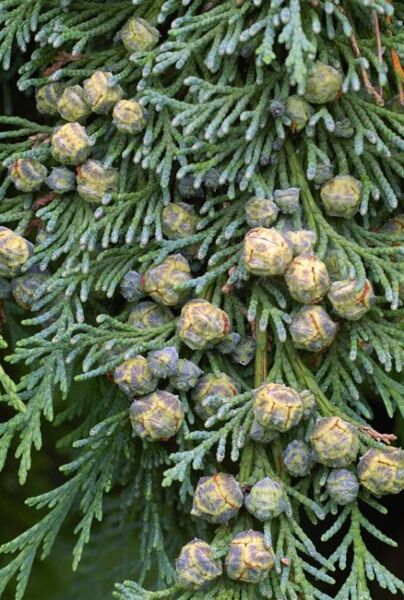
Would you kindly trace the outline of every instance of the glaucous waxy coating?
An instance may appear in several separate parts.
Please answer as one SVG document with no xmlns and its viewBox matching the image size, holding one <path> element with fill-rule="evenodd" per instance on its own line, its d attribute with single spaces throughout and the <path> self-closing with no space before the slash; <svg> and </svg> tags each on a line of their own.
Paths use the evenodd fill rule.
<svg viewBox="0 0 404 600">
<path fill-rule="evenodd" d="M 247 224 L 252 227 L 268 227 L 276 221 L 279 211 L 278 207 L 271 198 L 251 197 L 245 205 L 245 211 Z"/>
<path fill-rule="evenodd" d="M 285 232 L 284 234 L 291 244 L 292 244 L 294 257 L 303 254 L 308 254 L 312 253 L 315 244 L 317 240 L 316 234 L 314 231 L 302 229 L 303 230 L 289 231 Z"/>
<path fill-rule="evenodd" d="M 64 89 L 57 102 L 57 109 L 60 115 L 65 121 L 72 122 L 83 122 L 91 113 L 91 107 L 86 101 L 83 88 L 79 85 L 74 85 L 72 86 L 68 86 Z"/>
<path fill-rule="evenodd" d="M 11 283 L 13 296 L 18 305 L 25 310 L 31 310 L 33 305 L 36 301 L 35 294 L 39 287 L 45 283 L 49 276 L 44 273 L 39 272 L 37 273 L 26 273 L 18 277 L 13 279 Z"/>
<path fill-rule="evenodd" d="M 123 278 L 120 285 L 120 293 L 126 300 L 130 302 L 134 302 L 138 300 L 145 295 L 143 289 L 141 285 L 141 276 L 137 271 L 131 270 L 126 273 Z"/>
<path fill-rule="evenodd" d="M 144 52 L 149 51 L 155 47 L 159 39 L 160 35 L 157 29 L 152 26 L 144 19 L 135 16 L 132 17 L 126 22 L 121 31 L 121 35 L 122 43 L 129 52 Z"/>
<path fill-rule="evenodd" d="M 46 183 L 50 189 L 59 194 L 62 194 L 71 191 L 75 189 L 76 179 L 75 173 L 64 167 L 53 167 L 49 175 L 46 179 Z"/>
<path fill-rule="evenodd" d="M 306 125 L 314 112 L 312 106 L 305 100 L 301 97 L 294 95 L 288 97 L 286 105 L 286 115 L 290 118 L 292 130 L 299 133 Z"/>
<path fill-rule="evenodd" d="M 92 74 L 90 78 L 84 81 L 83 85 L 84 93 L 84 97 L 86 101 L 90 106 L 92 111 L 97 114 L 108 114 L 116 103 L 123 97 L 124 92 L 121 86 L 116 83 L 111 72 L 97 71 Z"/>
<path fill-rule="evenodd" d="M 274 190 L 274 200 L 277 205 L 283 214 L 293 214 L 298 210 L 300 205 L 299 201 L 300 197 L 300 188 L 295 187 L 291 187 L 284 190 Z"/>
<path fill-rule="evenodd" d="M 164 441 L 172 437 L 179 431 L 184 419 L 184 410 L 178 396 L 163 390 L 158 390 L 141 398 L 136 398 L 132 403 L 130 409 L 130 417 L 134 431 L 143 439 L 151 441 Z"/>
<path fill-rule="evenodd" d="M 77 191 L 81 198 L 91 203 L 100 203 L 105 195 L 113 193 L 118 191 L 119 179 L 119 175 L 118 170 L 112 167 L 104 167 L 100 161 L 90 159 L 77 168 Z"/>
<path fill-rule="evenodd" d="M 180 338 L 187 346 L 193 350 L 200 350 L 211 347 L 216 344 L 222 341 L 230 331 L 230 324 L 228 316 L 224 311 L 207 301 L 202 299 L 195 299 L 188 302 L 183 306 L 177 328 L 178 334 Z"/>
<path fill-rule="evenodd" d="M 359 440 L 356 428 L 346 421 L 336 416 L 331 416 L 318 419 L 310 435 L 310 441 L 313 451 L 313 458 L 318 462 L 326 466 L 337 468 L 345 467 L 356 460 L 359 449 Z"/>
<path fill-rule="evenodd" d="M 140 104 L 133 99 L 122 99 L 116 103 L 113 109 L 113 123 L 120 132 L 133 135 L 138 133 L 143 130 L 146 124 L 146 111 Z"/>
<path fill-rule="evenodd" d="M 360 457 L 357 470 L 359 480 L 363 487 L 373 494 L 378 496 L 389 494 L 396 494 L 404 490 L 404 451 L 400 448 L 388 448 L 384 449 L 372 448 Z"/>
<path fill-rule="evenodd" d="M 252 402 L 254 415 L 258 422 L 265 427 L 271 427 L 278 431 L 284 432 L 288 430 L 299 423 L 303 415 L 303 403 L 298 392 L 282 384 L 270 383 L 262 385 L 253 392 L 253 398 Z"/>
<path fill-rule="evenodd" d="M 358 320 L 371 309 L 375 301 L 375 297 L 371 283 L 367 278 L 363 287 L 359 292 L 356 288 L 358 283 L 356 279 L 337 281 L 332 284 L 328 296 L 328 298 L 336 314 L 345 319 L 353 321 Z"/>
<path fill-rule="evenodd" d="M 128 318 L 128 323 L 136 328 L 143 329 L 153 328 L 163 326 L 173 321 L 174 317 L 170 310 L 167 308 L 150 301 L 145 301 L 137 304 L 132 308 Z"/>
<path fill-rule="evenodd" d="M 341 72 L 331 66 L 316 60 L 309 71 L 306 83 L 304 96 L 305 100 L 313 104 L 322 104 L 330 102 L 336 99 L 341 89 L 343 81 L 343 76 Z"/>
<path fill-rule="evenodd" d="M 273 228 L 257 227 L 249 231 L 244 238 L 243 259 L 247 270 L 254 275 L 268 276 L 283 275 L 288 265 L 291 261 L 293 257 L 292 246 L 285 236 L 280 232 Z"/>
<path fill-rule="evenodd" d="M 20 274 L 23 265 L 25 264 L 32 254 L 33 245 L 21 236 L 8 228 L 0 226 L 0 277 L 11 278 L 15 277 Z"/>
<path fill-rule="evenodd" d="M 244 336 L 237 345 L 231 357 L 233 361 L 244 366 L 248 365 L 252 361 L 255 356 L 256 348 L 256 342 L 252 337 Z"/>
<path fill-rule="evenodd" d="M 250 430 L 248 435 L 253 441 L 261 443 L 268 443 L 273 440 L 279 437 L 279 432 L 270 427 L 268 428 L 263 427 L 258 421 L 254 418 L 252 422 Z"/>
<path fill-rule="evenodd" d="M 175 374 L 170 377 L 169 381 L 172 386 L 176 389 L 180 391 L 187 391 L 195 387 L 199 378 L 203 373 L 203 372 L 196 364 L 191 361 L 184 359 L 179 359 L 177 363 L 177 369 Z"/>
<path fill-rule="evenodd" d="M 167 257 L 162 263 L 147 270 L 142 277 L 142 283 L 145 293 L 158 303 L 170 306 L 178 305 L 189 293 L 189 289 L 177 289 L 177 286 L 184 284 L 192 279 L 191 271 L 188 261 L 180 254 L 176 254 Z"/>
<path fill-rule="evenodd" d="M 218 473 L 209 477 L 203 477 L 199 480 L 193 496 L 193 503 L 191 515 L 203 518 L 212 523 L 228 524 L 226 523 L 237 514 L 243 503 L 243 495 L 239 484 L 232 475 L 223 473 Z"/>
<path fill-rule="evenodd" d="M 299 440 L 294 440 L 288 444 L 282 453 L 282 457 L 283 463 L 288 473 L 294 477 L 302 477 L 309 474 L 313 463 L 311 449 L 307 443 Z"/>
<path fill-rule="evenodd" d="M 260 532 L 252 530 L 248 530 L 240 533 L 233 538 L 229 545 L 228 553 L 225 560 L 225 566 L 228 577 L 239 582 L 256 583 L 265 578 L 274 565 L 275 559 L 273 549 L 265 543 L 264 535 Z"/>
<path fill-rule="evenodd" d="M 327 480 L 327 491 L 333 501 L 338 504 L 343 506 L 348 504 L 356 499 L 359 491 L 359 483 L 355 474 L 347 469 L 333 469 L 330 473 Z"/>
<path fill-rule="evenodd" d="M 338 175 L 323 185 L 320 191 L 320 194 L 326 213 L 330 216 L 349 218 L 355 215 L 359 208 L 361 201 L 362 182 L 349 175 Z"/>
<path fill-rule="evenodd" d="M 192 392 L 192 397 L 195 411 L 204 421 L 216 413 L 218 399 L 222 400 L 236 396 L 239 392 L 239 386 L 225 373 L 216 374 L 212 373 L 207 373 L 201 377 Z M 210 398 L 212 398 L 212 402 L 208 403 Z M 216 397 L 215 402 L 213 402 L 213 397 Z"/>
<path fill-rule="evenodd" d="M 322 307 L 317 305 L 308 305 L 303 307 L 292 317 L 292 321 L 289 327 L 289 330 L 295 347 L 301 349 L 313 352 L 318 352 L 329 346 L 333 341 L 337 330 L 337 326 Z"/>
<path fill-rule="evenodd" d="M 178 352 L 175 346 L 168 346 L 162 349 L 150 352 L 148 356 L 149 365 L 152 372 L 157 378 L 165 378 L 176 375 L 178 371 L 178 365 L 179 359 Z"/>
<path fill-rule="evenodd" d="M 177 202 L 175 203 L 170 203 L 164 207 L 161 217 L 162 223 L 162 232 L 169 240 L 183 239 L 195 234 L 198 219 L 192 206 L 182 202 Z"/>
<path fill-rule="evenodd" d="M 93 144 L 84 127 L 77 121 L 72 123 L 67 123 L 54 129 L 51 138 L 51 144 L 52 154 L 56 161 L 62 164 L 77 165 L 85 161 L 91 152 Z"/>
<path fill-rule="evenodd" d="M 223 354 L 233 354 L 233 353 L 241 340 L 241 336 L 235 332 L 230 332 L 226 337 L 221 343 L 217 345 L 216 349 Z"/>
<path fill-rule="evenodd" d="M 58 113 L 57 106 L 57 102 L 63 90 L 63 84 L 58 82 L 54 82 L 45 85 L 36 89 L 35 93 L 37 110 L 42 114 L 52 115 L 56 115 Z"/>
<path fill-rule="evenodd" d="M 131 396 L 148 394 L 156 389 L 158 383 L 158 379 L 153 374 L 151 370 L 147 359 L 140 355 L 138 355 L 133 358 L 127 360 L 115 368 L 114 375 L 114 381 L 124 393 Z"/>
<path fill-rule="evenodd" d="M 189 588 L 198 589 L 208 584 L 222 574 L 222 565 L 220 560 L 215 558 L 215 552 L 213 548 L 203 540 L 195 538 L 183 547 L 179 556 L 176 560 L 176 569 L 179 580 L 182 586 Z"/>
<path fill-rule="evenodd" d="M 288 267 L 285 276 L 285 280 L 289 291 L 292 297 L 299 302 L 306 304 L 313 304 L 319 302 L 324 296 L 330 288 L 330 280 L 325 263 L 313 254 L 304 254 L 294 258 Z"/>
<path fill-rule="evenodd" d="M 36 159 L 24 158 L 20 158 L 13 162 L 10 168 L 10 178 L 17 190 L 25 192 L 30 192 L 37 191 L 45 180 L 47 175 L 47 168 Z"/>
<path fill-rule="evenodd" d="M 265 477 L 264 479 L 260 480 L 253 485 L 249 493 L 244 500 L 245 507 L 253 516 L 262 521 L 266 521 L 279 516 L 285 510 L 286 506 L 283 487 L 280 483 L 269 477 Z"/>
</svg>

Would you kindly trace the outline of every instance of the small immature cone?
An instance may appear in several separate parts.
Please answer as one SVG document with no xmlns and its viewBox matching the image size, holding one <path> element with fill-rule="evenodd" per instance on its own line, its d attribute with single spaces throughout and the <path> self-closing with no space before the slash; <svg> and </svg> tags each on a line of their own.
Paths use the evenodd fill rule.
<svg viewBox="0 0 404 600">
<path fill-rule="evenodd" d="M 136 328 L 145 329 L 153 328 L 162 326 L 172 322 L 174 316 L 169 309 L 150 301 L 145 301 L 137 304 L 132 308 L 128 318 L 128 323 Z"/>
<path fill-rule="evenodd" d="M 301 97 L 292 95 L 288 97 L 286 105 L 286 114 L 289 118 L 291 122 L 291 126 L 294 131 L 299 132 L 304 128 L 310 119 L 314 112 L 314 110 L 310 104 L 305 100 Z"/>
<path fill-rule="evenodd" d="M 388 448 L 384 449 L 370 448 L 359 460 L 357 471 L 359 480 L 363 487 L 373 494 L 379 496 L 389 494 L 396 494 L 404 490 L 404 451 L 400 448 Z"/>
<path fill-rule="evenodd" d="M 315 167 L 315 173 L 312 179 L 313 183 L 319 186 L 329 181 L 333 177 L 335 168 L 333 164 L 324 162 L 317 160 Z M 329 214 L 331 213 L 326 213 Z"/>
<path fill-rule="evenodd" d="M 155 47 L 159 39 L 160 35 L 157 29 L 152 26 L 144 19 L 137 17 L 131 17 L 125 24 L 121 31 L 121 35 L 122 43 L 129 52 L 144 52 L 149 51 Z"/>
<path fill-rule="evenodd" d="M 220 560 L 215 558 L 215 553 L 213 548 L 203 540 L 195 538 L 183 547 L 179 556 L 176 560 L 176 569 L 179 580 L 182 585 L 187 588 L 198 589 L 208 584 L 222 574 L 222 565 Z"/>
<path fill-rule="evenodd" d="M 83 88 L 79 85 L 67 86 L 63 91 L 57 102 L 57 108 L 60 115 L 65 121 L 72 122 L 83 122 L 91 113 L 91 107 L 86 101 Z"/>
<path fill-rule="evenodd" d="M 63 90 L 63 85 L 58 82 L 53 82 L 36 89 L 35 95 L 36 97 L 36 105 L 37 109 L 41 114 L 54 115 L 58 114 L 57 102 Z"/>
<path fill-rule="evenodd" d="M 114 375 L 114 381 L 125 394 L 132 396 L 136 395 L 136 396 L 148 394 L 156 389 L 159 380 L 154 376 L 151 370 L 147 359 L 140 355 L 139 355 L 131 359 L 127 360 L 123 363 L 115 368 Z"/>
<path fill-rule="evenodd" d="M 268 276 L 283 275 L 288 265 L 291 261 L 293 257 L 292 247 L 290 243 L 284 235 L 273 228 L 268 229 L 263 227 L 258 227 L 249 231 L 244 238 L 243 259 L 247 270 L 255 275 Z"/>
<path fill-rule="evenodd" d="M 124 93 L 120 85 L 114 82 L 112 72 L 97 71 L 88 79 L 83 82 L 84 93 L 84 97 L 86 101 L 90 106 L 93 112 L 97 114 L 108 114 L 116 103 L 123 97 Z"/>
<path fill-rule="evenodd" d="M 315 254 L 304 254 L 295 258 L 289 265 L 285 275 L 285 280 L 290 293 L 293 298 L 299 302 L 306 304 L 313 304 L 319 302 L 324 296 L 330 288 L 330 281 L 326 266 Z"/>
<path fill-rule="evenodd" d="M 85 161 L 91 152 L 93 144 L 84 127 L 77 122 L 67 123 L 54 129 L 51 139 L 51 146 L 52 154 L 55 160 L 62 164 L 77 165 Z"/>
<path fill-rule="evenodd" d="M 300 203 L 299 199 L 300 197 L 300 188 L 295 187 L 291 187 L 283 190 L 275 190 L 274 195 L 274 199 L 277 206 L 278 206 L 282 213 L 287 214 L 294 214 L 299 209 Z"/>
<path fill-rule="evenodd" d="M 311 449 L 309 445 L 302 441 L 298 440 L 294 440 L 288 444 L 282 454 L 283 463 L 288 473 L 294 477 L 302 477 L 307 475 L 310 473 L 313 463 Z"/>
<path fill-rule="evenodd" d="M 343 280 L 334 282 L 331 286 L 328 296 L 328 298 L 336 314 L 341 317 L 351 321 L 358 320 L 371 309 L 375 301 L 375 298 L 371 282 L 367 278 L 362 289 L 358 291 L 356 290 L 358 282 L 355 278 L 351 280 Z"/>
<path fill-rule="evenodd" d="M 172 437 L 179 431 L 184 419 L 184 410 L 179 398 L 175 395 L 163 390 L 157 390 L 146 397 L 136 398 L 132 403 L 130 409 L 130 417 L 134 431 L 143 439 L 150 441 L 165 441 Z"/>
<path fill-rule="evenodd" d="M 57 101 L 57 110 L 62 118 L 66 121 L 71 122 L 81 122 L 91 114 L 91 109 L 84 97 L 84 90 L 79 84 L 65 87 Z"/>
<path fill-rule="evenodd" d="M 268 227 L 276 221 L 279 211 L 278 207 L 271 198 L 251 197 L 245 205 L 246 220 L 249 227 Z"/>
<path fill-rule="evenodd" d="M 118 130 L 118 131 L 132 135 L 136 134 L 143 130 L 146 124 L 146 111 L 139 103 L 132 99 L 127 100 L 123 99 L 116 103 L 113 109 L 113 123 Z"/>
<path fill-rule="evenodd" d="M 226 337 L 221 343 L 217 345 L 217 349 L 220 353 L 225 354 L 233 354 L 241 340 L 241 336 L 235 332 L 230 332 Z"/>
<path fill-rule="evenodd" d="M 299 394 L 291 388 L 280 384 L 270 383 L 262 385 L 253 392 L 253 408 L 254 416 L 261 425 L 265 427 L 271 427 L 278 431 L 285 432 L 299 423 L 303 415 L 303 403 Z"/>
<path fill-rule="evenodd" d="M 254 441 L 259 443 L 266 444 L 279 437 L 279 432 L 274 429 L 270 427 L 266 428 L 264 427 L 254 418 L 252 422 L 248 437 Z"/>
<path fill-rule="evenodd" d="M 170 377 L 169 382 L 174 388 L 180 391 L 187 391 L 195 387 L 199 378 L 203 373 L 203 372 L 196 364 L 191 361 L 184 359 L 178 359 L 176 373 Z"/>
<path fill-rule="evenodd" d="M 25 264 L 32 254 L 33 247 L 31 243 L 21 236 L 8 228 L 0 226 L 0 277 L 11 278 L 15 277 L 19 275 L 24 264 Z"/>
<path fill-rule="evenodd" d="M 347 469 L 333 469 L 330 473 L 327 480 L 327 490 L 332 500 L 342 506 L 346 505 L 355 500 L 357 497 L 359 489 L 359 483 L 355 474 Z"/>
<path fill-rule="evenodd" d="M 393 217 L 386 222 L 380 229 L 380 233 L 387 233 L 401 236 L 404 232 L 404 214 L 398 214 Z"/>
<path fill-rule="evenodd" d="M 316 60 L 308 74 L 304 96 L 305 100 L 313 104 L 322 104 L 330 102 L 336 99 L 341 89 L 343 81 L 343 77 L 342 73 L 331 66 Z"/>
<path fill-rule="evenodd" d="M 329 346 L 333 341 L 337 330 L 337 326 L 322 307 L 317 305 L 307 305 L 300 309 L 293 317 L 289 329 L 294 345 L 297 348 L 312 352 L 318 352 Z"/>
<path fill-rule="evenodd" d="M 149 365 L 152 372 L 157 378 L 166 378 L 177 374 L 179 358 L 177 349 L 173 346 L 167 346 L 165 348 L 151 352 L 148 356 Z"/>
<path fill-rule="evenodd" d="M 199 481 L 195 490 L 193 500 L 192 515 L 200 517 L 212 523 L 228 524 L 226 523 L 237 514 L 243 503 L 243 495 L 239 484 L 232 475 L 223 473 L 218 473 L 209 477 L 202 477 Z"/>
<path fill-rule="evenodd" d="M 359 440 L 356 428 L 346 421 L 336 416 L 319 418 L 314 427 L 310 436 L 310 442 L 314 451 L 313 458 L 318 462 L 326 466 L 337 468 L 345 467 L 355 461 L 359 450 Z"/>
<path fill-rule="evenodd" d="M 289 231 L 284 233 L 285 236 L 289 241 L 292 244 L 294 257 L 295 256 L 306 254 L 312 254 L 314 246 L 317 237 L 314 231 L 302 229 L 303 230 Z"/>
<path fill-rule="evenodd" d="M 162 222 L 162 229 L 163 233 L 169 240 L 184 239 L 194 234 L 196 230 L 198 219 L 192 206 L 182 202 L 170 203 L 163 209 L 161 218 Z"/>
<path fill-rule="evenodd" d="M 254 484 L 244 501 L 246 509 L 255 517 L 259 520 L 266 521 L 279 516 L 284 511 L 286 506 L 283 487 L 280 483 L 269 477 L 265 477 Z"/>
<path fill-rule="evenodd" d="M 252 530 L 248 530 L 240 533 L 233 538 L 229 545 L 228 553 L 225 560 L 226 572 L 229 578 L 239 582 L 256 583 L 264 579 L 273 567 L 275 562 L 275 558 L 273 550 L 270 546 L 266 545 L 264 535 L 260 532 Z"/>
<path fill-rule="evenodd" d="M 206 401 L 211 397 L 216 397 L 222 400 L 236 396 L 239 392 L 239 385 L 231 379 L 227 374 L 223 373 L 216 374 L 212 373 L 208 373 L 200 378 L 197 385 L 192 392 L 192 398 L 194 405 L 195 412 L 204 420 L 208 419 L 212 415 L 216 414 L 216 406 Z"/>
<path fill-rule="evenodd" d="M 180 254 L 176 254 L 167 257 L 162 263 L 157 266 L 149 268 L 142 277 L 142 282 L 145 293 L 158 303 L 170 306 L 178 305 L 189 293 L 189 289 L 177 289 L 177 286 L 186 283 L 192 279 L 190 267 L 188 261 Z"/>
<path fill-rule="evenodd" d="M 349 218 L 353 217 L 359 209 L 361 201 L 362 182 L 349 175 L 339 175 L 330 180 L 321 187 L 320 194 L 324 207 L 326 213 L 330 216 Z"/>
<path fill-rule="evenodd" d="M 45 180 L 47 175 L 47 168 L 35 159 L 20 158 L 13 162 L 10 168 L 10 178 L 17 190 L 25 192 L 30 192 L 37 191 L 41 186 Z"/>
<path fill-rule="evenodd" d="M 256 343 L 254 339 L 250 336 L 242 337 L 234 350 L 231 356 L 232 360 L 236 363 L 246 366 L 254 359 L 256 351 Z"/>
<path fill-rule="evenodd" d="M 104 167 L 101 162 L 90 159 L 77 168 L 77 190 L 80 197 L 90 203 L 100 203 L 105 195 L 113 193 L 118 191 L 119 179 L 119 174 L 116 168 L 110 167 Z"/>
<path fill-rule="evenodd" d="M 58 194 L 62 194 L 74 190 L 76 186 L 76 178 L 75 173 L 71 171 L 65 167 L 53 167 L 50 174 L 46 179 L 46 183 L 48 187 Z"/>
<path fill-rule="evenodd" d="M 144 291 L 141 285 L 141 278 L 140 274 L 136 271 L 131 270 L 127 272 L 124 276 L 121 282 L 120 287 L 120 292 L 123 297 L 129 302 L 135 302 L 144 296 Z"/>
<path fill-rule="evenodd" d="M 25 310 L 31 310 L 32 306 L 35 302 L 35 293 L 38 288 L 46 282 L 49 276 L 44 273 L 27 273 L 13 279 L 11 283 L 13 296 L 18 305 Z"/>
<path fill-rule="evenodd" d="M 178 334 L 180 338 L 187 346 L 193 350 L 200 350 L 211 347 L 216 344 L 220 343 L 230 331 L 230 324 L 228 316 L 225 312 L 209 302 L 201 299 L 195 299 L 186 303 L 182 309 L 180 318 L 178 324 Z"/>
</svg>

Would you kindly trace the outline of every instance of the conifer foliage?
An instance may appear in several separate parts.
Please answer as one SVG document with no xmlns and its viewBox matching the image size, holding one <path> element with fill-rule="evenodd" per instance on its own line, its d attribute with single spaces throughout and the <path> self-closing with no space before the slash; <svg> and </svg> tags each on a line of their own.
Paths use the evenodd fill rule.
<svg viewBox="0 0 404 600">
<path fill-rule="evenodd" d="M 399 379 L 404 362 L 404 216 L 402 212 L 404 163 L 404 4 L 402 0 L 85 0 L 0 0 L 0 59 L 4 73 L 19 59 L 18 87 L 32 103 L 32 121 L 13 114 L 0 117 L 0 290 L 5 316 L 18 314 L 26 333 L 10 347 L 7 359 L 22 375 L 13 382 L 2 367 L 0 400 L 8 405 L 8 419 L 0 425 L 0 465 L 15 452 L 19 483 L 26 483 L 34 452 L 41 452 L 44 421 L 72 424 L 61 445 L 68 462 L 60 468 L 66 480 L 58 487 L 26 501 L 41 511 L 36 524 L 0 547 L 8 557 L 0 571 L 0 596 L 14 585 L 16 600 L 24 599 L 34 561 L 49 556 L 63 523 L 76 519 L 73 569 L 77 568 L 94 536 L 120 531 L 122 557 L 133 530 L 140 549 L 118 574 L 114 594 L 117 599 L 309 599 L 364 600 L 370 598 L 369 581 L 393 593 L 404 594 L 404 585 L 370 549 L 370 536 L 391 546 L 397 545 L 371 522 L 371 510 L 386 513 L 381 496 L 404 490 L 404 455 L 391 432 L 379 432 L 371 404 L 381 401 L 389 417 L 404 415 L 404 383 Z"/>
</svg>

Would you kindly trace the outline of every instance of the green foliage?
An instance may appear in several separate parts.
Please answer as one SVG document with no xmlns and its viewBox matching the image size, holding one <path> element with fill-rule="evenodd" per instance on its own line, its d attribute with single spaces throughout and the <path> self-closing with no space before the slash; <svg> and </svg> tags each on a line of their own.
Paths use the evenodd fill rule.
<svg viewBox="0 0 404 600">
<path fill-rule="evenodd" d="M 382 589 L 404 593 L 404 584 L 373 555 L 368 536 L 392 546 L 396 543 L 380 531 L 362 511 L 364 504 L 384 514 L 383 506 L 362 486 L 358 500 L 338 509 L 326 490 L 329 468 L 317 463 L 306 477 L 291 480 L 282 462 L 282 451 L 292 439 L 309 440 L 316 418 L 336 416 L 350 423 L 359 437 L 361 456 L 370 447 L 386 448 L 395 436 L 376 432 L 370 424 L 373 414 L 369 384 L 390 417 L 404 414 L 402 371 L 404 360 L 404 226 L 402 214 L 404 159 L 403 2 L 355 0 L 344 3 L 300 0 L 182 0 L 152 1 L 0 0 L 0 61 L 5 72 L 19 53 L 27 53 L 19 70 L 18 89 L 28 93 L 54 81 L 77 86 L 98 70 L 112 73 L 110 84 L 122 86 L 126 97 L 145 107 L 144 129 L 130 134 L 114 127 L 111 116 L 91 113 L 84 125 L 92 146 L 92 157 L 118 174 L 118 185 L 93 204 L 75 189 L 58 195 L 44 185 L 39 192 L 20 193 L 13 186 L 9 170 L 18 158 L 38 159 L 49 170 L 59 164 L 51 152 L 50 135 L 63 121 L 57 116 L 41 116 L 32 105 L 32 121 L 15 115 L 0 117 L 0 223 L 33 241 L 35 247 L 22 272 L 43 272 L 47 277 L 34 290 L 32 311 L 16 313 L 26 334 L 11 339 L 10 362 L 15 384 L 0 366 L 0 401 L 7 406 L 7 418 L 0 426 L 0 467 L 15 453 L 20 484 L 26 483 L 34 451 L 42 451 L 45 420 L 64 427 L 68 433 L 58 444 L 67 461 L 60 469 L 67 480 L 54 489 L 29 499 L 27 505 L 46 512 L 40 521 L 0 548 L 9 557 L 0 570 L 0 596 L 16 577 L 16 600 L 24 598 L 34 559 L 49 557 L 61 527 L 75 519 L 73 568 L 89 566 L 88 581 L 103 577 L 93 566 L 102 563 L 106 545 L 123 558 L 110 580 L 116 580 L 115 597 L 121 600 L 169 598 L 192 599 L 309 598 L 347 600 L 371 598 L 367 581 L 377 581 Z M 298 309 L 282 277 L 255 277 L 242 257 L 243 239 L 250 228 L 244 206 L 251 197 L 271 198 L 292 187 L 300 189 L 300 204 L 288 212 L 280 202 L 274 227 L 281 233 L 306 229 L 313 233 L 315 253 L 338 280 L 356 279 L 358 294 L 369 279 L 377 300 L 358 321 L 331 316 L 338 325 L 335 339 L 319 354 L 296 349 L 287 330 Z M 190 391 L 178 391 L 186 419 L 176 437 L 155 443 L 140 440 L 131 430 L 128 400 L 111 380 L 111 372 L 125 360 L 173 345 L 183 360 L 191 361 L 205 373 L 227 374 L 240 390 L 230 398 L 211 397 L 212 415 L 204 422 L 197 416 Z M 193 275 L 175 286 L 179 298 L 202 298 L 225 311 L 226 327 L 240 336 L 229 351 L 221 344 L 193 352 L 177 331 L 181 306 L 175 306 L 160 322 L 148 327 L 131 323 L 130 313 L 138 303 L 126 303 L 118 287 L 129 270 L 143 274 L 175 252 L 185 255 Z M 210 543 L 221 560 L 235 535 L 251 528 L 262 530 L 275 555 L 275 566 L 259 584 L 236 582 L 223 575 L 206 590 L 187 590 L 180 586 L 173 563 L 182 546 L 197 535 Z M 274 520 L 260 523 L 244 510 L 229 526 L 215 528 L 189 516 L 192 497 L 199 475 L 231 471 L 245 490 L 266 476 L 282 482 L 286 510 Z M 297 427 L 262 444 L 251 441 L 254 390 L 264 383 L 278 383 L 315 396 L 315 408 Z M 331 102 L 313 103 L 306 125 L 298 129 L 285 108 L 289 96 L 304 94 L 316 60 L 337 70 L 337 93 Z M 361 184 L 359 211 L 351 218 L 331 217 L 323 207 L 320 186 L 335 175 L 351 175 Z M 160 31 L 159 43 L 144 51 L 128 52 L 119 33 L 132 15 L 145 20 Z M 164 235 L 163 212 L 169 203 L 185 201 L 195 209 L 195 232 L 185 236 Z M 320 527 L 326 516 L 331 524 L 321 537 L 335 546 L 328 558 L 310 537 L 308 522 Z M 14 300 L 9 295 L 4 303 L 5 320 L 15 319 Z M 339 591 L 334 589 L 337 568 L 348 573 Z M 248 345 L 255 344 L 255 362 L 249 361 Z M 175 392 L 173 381 L 161 384 Z"/>
</svg>

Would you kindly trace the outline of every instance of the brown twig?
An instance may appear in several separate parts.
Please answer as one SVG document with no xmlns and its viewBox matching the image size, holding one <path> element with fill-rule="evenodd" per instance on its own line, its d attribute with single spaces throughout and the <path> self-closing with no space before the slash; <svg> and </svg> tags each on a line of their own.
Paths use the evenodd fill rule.
<svg viewBox="0 0 404 600">
<path fill-rule="evenodd" d="M 68 53 L 62 50 L 55 55 L 54 60 L 55 62 L 49 67 L 42 72 L 43 76 L 49 76 L 51 75 L 60 68 L 69 63 L 79 61 L 86 56 L 83 54 L 74 54 Z"/>
<path fill-rule="evenodd" d="M 392 62 L 394 72 L 395 72 L 398 90 L 399 100 L 401 106 L 404 106 L 404 70 L 401 64 L 398 54 L 395 49 L 391 49 L 390 54 Z M 392 16 L 386 16 L 386 21 L 389 35 L 391 35 L 390 26 L 392 23 Z M 393 0 L 388 0 L 391 5 Z"/>
<path fill-rule="evenodd" d="M 378 105 L 382 106 L 384 105 L 384 101 L 382 97 L 372 84 L 368 75 L 367 71 L 363 65 L 360 65 L 361 77 L 363 82 L 366 89 L 370 95 L 374 97 L 375 100 Z M 357 40 L 353 32 L 349 38 L 351 43 L 352 48 L 355 55 L 358 59 L 362 57 L 360 50 Z"/>
<path fill-rule="evenodd" d="M 379 24 L 378 13 L 374 10 L 372 12 L 372 22 L 375 35 L 376 43 L 377 55 L 381 68 L 383 65 L 383 51 L 382 47 L 380 29 Z M 379 93 L 382 97 L 383 92 L 381 84 L 379 87 Z"/>
<path fill-rule="evenodd" d="M 373 439 L 379 442 L 382 442 L 386 444 L 390 444 L 396 440 L 397 436 L 393 434 L 381 433 L 369 426 L 360 426 L 359 429 Z"/>
</svg>

